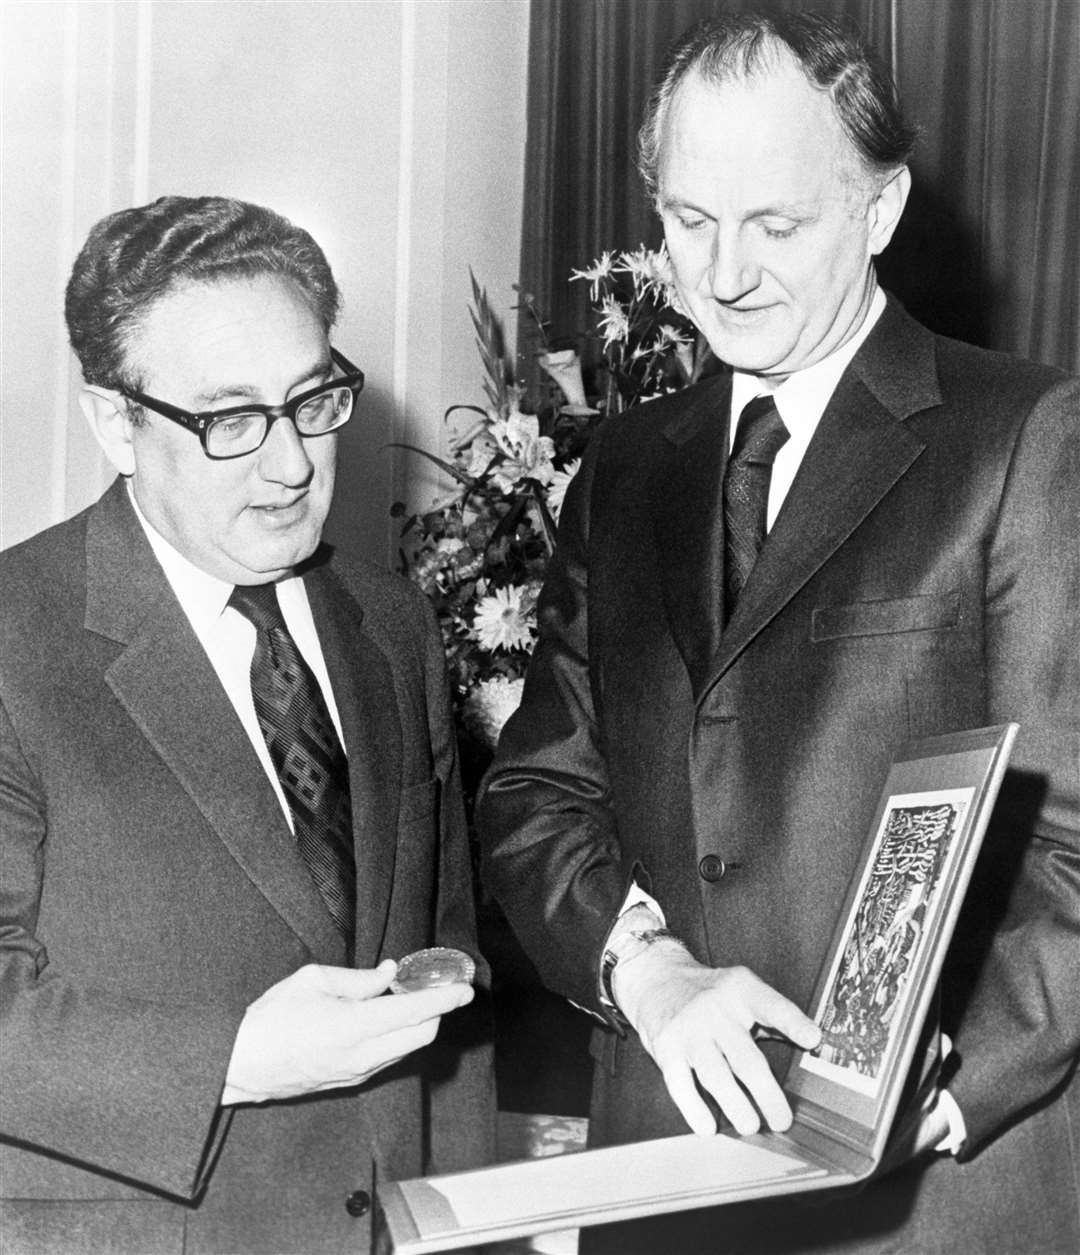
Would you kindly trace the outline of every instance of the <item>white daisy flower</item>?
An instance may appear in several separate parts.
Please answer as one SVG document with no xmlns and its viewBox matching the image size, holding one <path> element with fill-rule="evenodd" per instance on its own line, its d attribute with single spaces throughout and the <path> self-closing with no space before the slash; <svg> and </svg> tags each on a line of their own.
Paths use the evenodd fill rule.
<svg viewBox="0 0 1080 1255">
<path fill-rule="evenodd" d="M 482 648 L 491 651 L 498 649 L 531 651 L 535 637 L 535 604 L 532 599 L 526 600 L 525 590 L 514 584 L 494 590 L 478 600 L 475 611 L 472 631 Z"/>
</svg>

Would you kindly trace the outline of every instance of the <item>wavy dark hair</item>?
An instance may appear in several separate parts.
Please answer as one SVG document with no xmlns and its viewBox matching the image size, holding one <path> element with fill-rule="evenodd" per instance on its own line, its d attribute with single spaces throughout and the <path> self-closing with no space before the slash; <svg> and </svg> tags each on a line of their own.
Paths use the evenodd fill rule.
<svg viewBox="0 0 1080 1255">
<path fill-rule="evenodd" d="M 806 12 L 765 15 L 746 11 L 707 18 L 693 26 L 672 47 L 639 132 L 639 170 L 651 194 L 656 195 L 660 140 L 665 116 L 678 86 L 694 70 L 707 81 L 719 83 L 733 77 L 744 77 L 767 65 L 784 48 L 794 57 L 812 85 L 829 94 L 842 127 L 863 165 L 874 174 L 890 174 L 908 162 L 918 132 L 905 118 L 891 73 L 852 26 L 818 14 Z"/>
<path fill-rule="evenodd" d="M 133 376 L 126 355 L 142 318 L 153 303 L 182 286 L 270 274 L 286 277 L 296 284 L 328 333 L 340 308 L 340 294 L 323 251 L 308 233 L 267 208 L 228 198 L 165 196 L 145 206 L 121 210 L 100 220 L 92 229 L 75 262 L 66 290 L 65 311 L 70 340 L 88 384 L 124 390 L 140 390 L 142 381 Z"/>
</svg>

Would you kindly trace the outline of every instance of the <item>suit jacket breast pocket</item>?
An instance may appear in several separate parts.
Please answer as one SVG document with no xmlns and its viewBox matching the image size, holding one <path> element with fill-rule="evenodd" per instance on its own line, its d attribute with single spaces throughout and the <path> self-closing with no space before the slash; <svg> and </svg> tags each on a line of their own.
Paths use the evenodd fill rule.
<svg viewBox="0 0 1080 1255">
<path fill-rule="evenodd" d="M 811 638 L 814 642 L 850 637 L 947 630 L 957 626 L 960 615 L 960 591 L 942 593 L 860 602 L 837 606 L 816 608 L 812 613 Z"/>
</svg>

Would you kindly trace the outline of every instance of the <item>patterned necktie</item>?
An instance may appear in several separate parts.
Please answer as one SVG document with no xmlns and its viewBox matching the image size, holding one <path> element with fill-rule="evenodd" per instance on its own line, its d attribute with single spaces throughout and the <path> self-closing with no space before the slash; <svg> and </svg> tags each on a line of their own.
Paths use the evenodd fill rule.
<svg viewBox="0 0 1080 1255">
<path fill-rule="evenodd" d="M 763 544 L 766 532 L 767 504 L 773 461 L 789 435 L 771 396 L 759 396 L 750 401 L 742 411 L 724 478 L 723 491 L 725 541 L 725 618 L 730 617 Z"/>
<path fill-rule="evenodd" d="M 292 814 L 298 847 L 329 912 L 345 938 L 351 957 L 356 905 L 356 876 L 347 760 L 315 676 L 304 661 L 285 625 L 274 585 L 236 586 L 228 602 L 255 626 L 257 637 L 249 675 L 258 721 Z"/>
</svg>

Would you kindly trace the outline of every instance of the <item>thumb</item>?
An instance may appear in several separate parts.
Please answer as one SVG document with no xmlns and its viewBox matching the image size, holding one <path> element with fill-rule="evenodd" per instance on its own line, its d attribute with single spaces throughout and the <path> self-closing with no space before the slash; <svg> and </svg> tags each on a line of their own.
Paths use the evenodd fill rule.
<svg viewBox="0 0 1080 1255">
<path fill-rule="evenodd" d="M 376 997 L 386 992 L 395 974 L 397 965 L 392 959 L 383 960 L 375 969 L 353 969 L 341 967 L 312 965 L 318 986 L 327 994 L 334 997 L 353 1000 L 364 1000 Z"/>
</svg>

